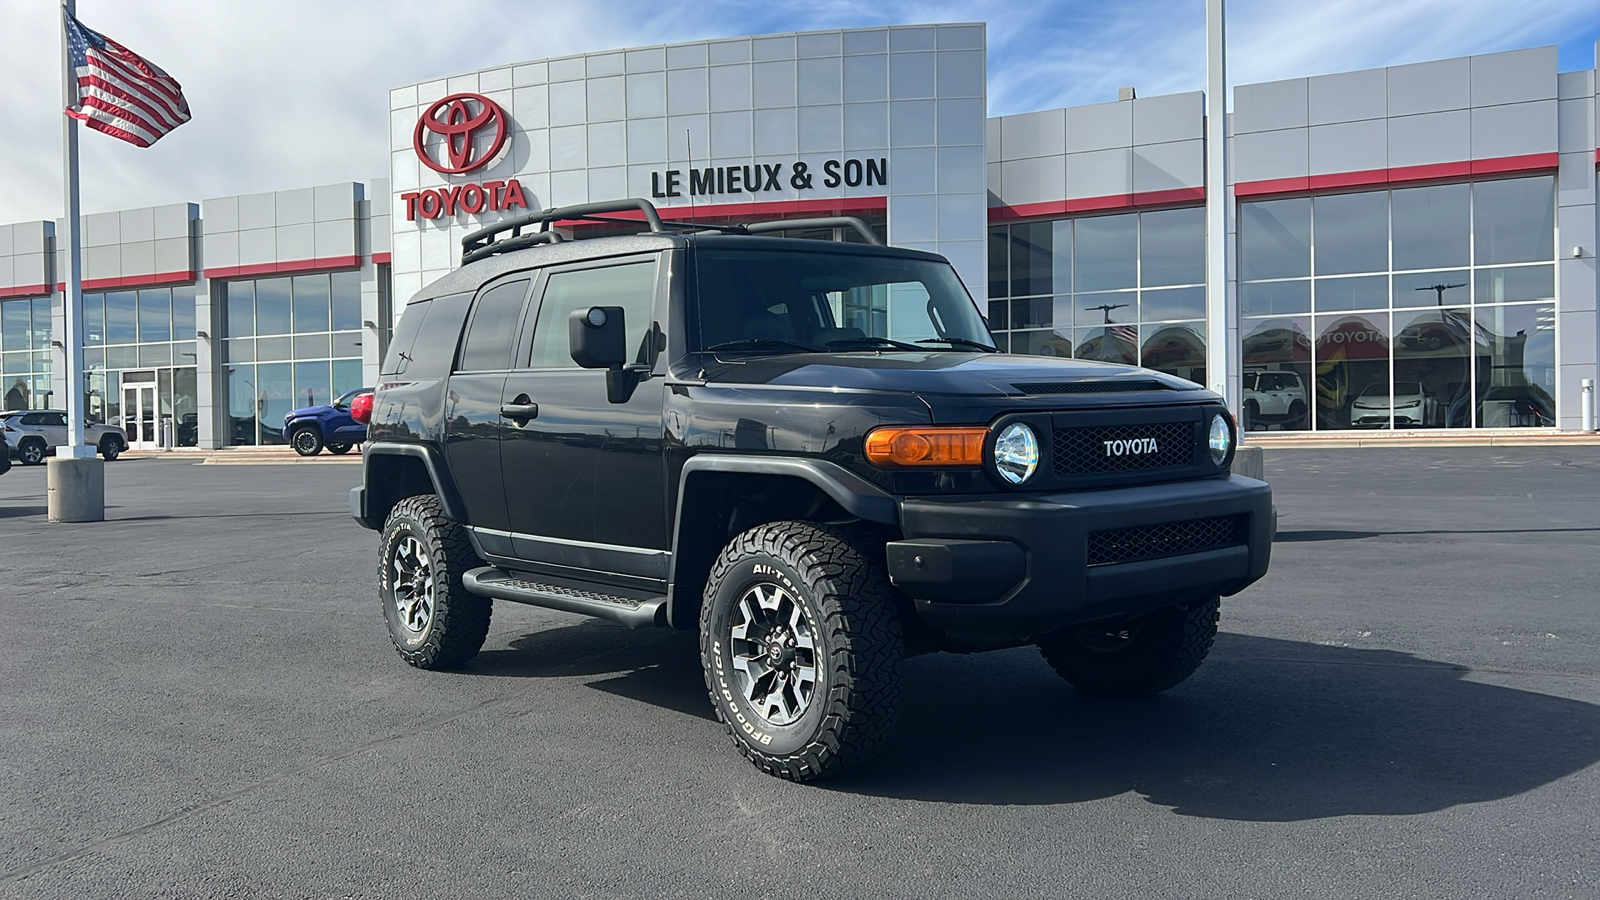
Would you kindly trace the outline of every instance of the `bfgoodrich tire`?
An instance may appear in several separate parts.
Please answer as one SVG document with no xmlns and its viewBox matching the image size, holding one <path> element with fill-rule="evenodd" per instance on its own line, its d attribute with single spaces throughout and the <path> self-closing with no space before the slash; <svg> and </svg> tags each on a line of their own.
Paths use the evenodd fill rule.
<svg viewBox="0 0 1600 900">
<path fill-rule="evenodd" d="M 1098 695 L 1127 698 L 1149 696 L 1172 688 L 1193 674 L 1208 655 L 1217 631 L 1221 601 L 1215 598 L 1186 607 L 1164 607 L 1134 621 L 1058 637 L 1038 644 L 1045 658 L 1063 678 L 1081 690 Z"/>
<path fill-rule="evenodd" d="M 408 664 L 428 670 L 463 664 L 478 653 L 486 637 L 492 610 L 492 600 L 468 593 L 461 584 L 464 573 L 482 564 L 474 553 L 463 526 L 446 516 L 436 495 L 405 498 L 392 509 L 383 528 L 378 582 L 385 620 L 396 649 Z"/>
<path fill-rule="evenodd" d="M 834 530 L 804 522 L 777 522 L 743 532 L 724 548 L 711 569 L 700 617 L 702 663 L 713 706 L 739 751 L 766 773 L 798 782 L 835 775 L 870 760 L 881 748 L 891 730 L 898 697 L 903 634 L 889 584 L 880 567 Z"/>
</svg>

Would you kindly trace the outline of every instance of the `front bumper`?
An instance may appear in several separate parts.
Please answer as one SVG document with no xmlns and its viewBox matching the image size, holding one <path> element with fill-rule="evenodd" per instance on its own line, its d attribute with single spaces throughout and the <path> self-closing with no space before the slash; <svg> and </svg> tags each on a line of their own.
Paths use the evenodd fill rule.
<svg viewBox="0 0 1600 900">
<path fill-rule="evenodd" d="M 903 539 L 888 544 L 887 561 L 891 581 L 913 600 L 920 619 L 931 628 L 949 635 L 994 640 L 1027 640 L 1079 624 L 1134 615 L 1162 606 L 1235 593 L 1262 577 L 1267 570 L 1274 527 L 1270 486 L 1254 479 L 1233 476 L 1103 490 L 1034 495 L 1012 494 L 957 498 L 907 497 L 900 502 Z"/>
</svg>

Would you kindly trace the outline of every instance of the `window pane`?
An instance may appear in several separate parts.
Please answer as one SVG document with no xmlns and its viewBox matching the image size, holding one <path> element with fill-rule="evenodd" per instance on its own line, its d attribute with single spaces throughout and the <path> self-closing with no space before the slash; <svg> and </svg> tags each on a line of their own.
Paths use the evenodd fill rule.
<svg viewBox="0 0 1600 900">
<path fill-rule="evenodd" d="M 331 356 L 330 337 L 327 333 L 315 335 L 296 335 L 293 339 L 293 358 L 306 360 L 320 358 L 325 359 Z"/>
<path fill-rule="evenodd" d="M 223 353 L 223 359 L 228 362 L 254 362 L 254 341 L 250 339 L 231 339 L 224 342 Z"/>
<path fill-rule="evenodd" d="M 1143 212 L 1140 216 L 1140 250 L 1141 282 L 1143 286 L 1190 284 L 1204 283 L 1204 207 Z"/>
<path fill-rule="evenodd" d="M 138 337 L 141 342 L 171 341 L 172 337 L 171 332 L 171 289 L 147 289 L 138 291 Z"/>
<path fill-rule="evenodd" d="M 1074 221 L 1074 277 L 1075 291 L 1106 290 L 1135 287 L 1137 274 L 1137 215 L 1124 215 L 1081 218 Z"/>
<path fill-rule="evenodd" d="M 1249 280 L 1305 276 L 1310 274 L 1310 200 L 1306 198 L 1241 203 L 1239 225 L 1243 279 Z"/>
<path fill-rule="evenodd" d="M 1445 308 L 1396 312 L 1394 316 L 1394 411 L 1396 427 L 1425 428 L 1450 427 L 1469 427 L 1471 423 L 1471 376 L 1473 340 L 1471 311 L 1465 308 L 1451 309 Z"/>
<path fill-rule="evenodd" d="M 1317 428 L 1387 427 L 1389 423 L 1388 396 L 1389 355 L 1388 351 L 1389 315 L 1386 311 L 1345 316 L 1316 316 L 1315 323 L 1318 335 L 1315 350 L 1316 386 Z"/>
<path fill-rule="evenodd" d="M 1469 187 L 1466 183 L 1397 190 L 1392 193 L 1393 266 L 1395 270 L 1467 266 L 1469 253 Z"/>
<path fill-rule="evenodd" d="M 0 354 L 0 371 L 7 375 L 19 374 L 24 375 L 28 374 L 32 371 L 31 354 L 25 351 L 14 351 Z"/>
<path fill-rule="evenodd" d="M 256 360 L 287 360 L 292 358 L 292 339 L 288 337 L 276 337 L 274 338 L 261 338 L 256 340 Z"/>
<path fill-rule="evenodd" d="M 138 334 L 138 326 L 137 295 L 131 291 L 106 293 L 106 342 L 116 344 L 136 342 Z"/>
<path fill-rule="evenodd" d="M 1009 251 L 1009 227 L 1002 227 L 989 230 L 988 251 L 989 285 L 988 296 L 992 298 L 1003 298 L 1008 296 Z M 1003 325 L 995 326 L 991 320 L 991 327 L 1004 327 Z"/>
<path fill-rule="evenodd" d="M 1021 354 L 1072 358 L 1072 340 L 1055 331 L 1046 329 L 1013 332 L 1011 336 L 1011 352 Z M 1065 333 L 1070 334 L 1070 328 Z"/>
<path fill-rule="evenodd" d="M 1316 274 L 1338 274 L 1387 271 L 1388 267 L 1388 192 L 1365 192 L 1317 197 L 1313 202 L 1313 214 Z"/>
<path fill-rule="evenodd" d="M 1144 321 L 1163 321 L 1205 318 L 1205 287 L 1191 287 L 1159 290 L 1145 290 L 1140 293 L 1139 320 Z"/>
<path fill-rule="evenodd" d="M 363 384 L 363 372 L 361 360 L 335 360 L 332 364 L 332 393 L 336 396 L 341 396 L 346 392 L 367 386 Z"/>
<path fill-rule="evenodd" d="M 168 343 L 158 343 L 149 345 L 141 345 L 138 349 L 138 358 L 140 367 L 169 366 L 173 364 L 172 353 L 172 345 Z"/>
<path fill-rule="evenodd" d="M 1137 365 L 1139 350 L 1137 328 L 1133 326 L 1119 326 L 1108 328 L 1075 328 L 1077 343 L 1075 354 L 1076 358 L 1106 361 L 1132 365 Z"/>
<path fill-rule="evenodd" d="M 1058 295 L 1052 299 L 1052 325 L 1063 334 L 1067 334 L 1074 321 L 1073 304 L 1073 298 L 1069 295 Z"/>
<path fill-rule="evenodd" d="M 1388 306 L 1389 292 L 1388 275 L 1341 278 L 1318 278 L 1315 282 L 1315 309 L 1319 312 L 1340 311 L 1362 309 L 1383 309 Z"/>
<path fill-rule="evenodd" d="M 1052 267 L 1052 284 L 1045 290 L 1057 293 L 1069 293 L 1072 289 L 1073 220 L 1057 220 L 1052 223 L 1052 244 L 1053 248 Z"/>
<path fill-rule="evenodd" d="M 1540 177 L 1480 183 L 1474 186 L 1475 262 L 1479 265 L 1501 263 L 1549 261 L 1554 259 L 1554 218 L 1555 202 L 1552 177 Z"/>
<path fill-rule="evenodd" d="M 51 310 L 51 299 L 47 297 L 39 297 L 31 299 L 32 314 L 31 347 L 36 350 L 49 350 L 52 333 Z"/>
<path fill-rule="evenodd" d="M 30 350 L 31 333 L 30 314 L 31 305 L 27 299 L 0 302 L 0 349 L 9 350 Z"/>
<path fill-rule="evenodd" d="M 1245 430 L 1306 430 L 1310 428 L 1312 369 L 1311 319 L 1308 315 L 1268 319 L 1244 320 L 1242 406 Z"/>
<path fill-rule="evenodd" d="M 498 285 L 481 296 L 477 301 L 460 354 L 458 369 L 466 371 L 495 371 L 510 368 L 512 346 L 529 284 L 525 279 Z"/>
<path fill-rule="evenodd" d="M 292 366 L 289 362 L 256 365 L 257 382 L 256 386 L 259 436 L 258 444 L 281 444 L 285 442 L 281 432 L 283 419 L 293 406 L 293 383 Z"/>
<path fill-rule="evenodd" d="M 1554 382 L 1555 330 L 1555 309 L 1551 304 L 1479 307 L 1476 312 L 1478 358 L 1476 375 L 1478 418 L 1478 427 L 1549 427 L 1555 424 Z"/>
<path fill-rule="evenodd" d="M 1078 326 L 1089 326 L 1119 323 L 1131 323 L 1137 321 L 1136 292 L 1121 292 L 1094 294 L 1079 294 L 1074 296 L 1075 313 L 1074 320 Z"/>
<path fill-rule="evenodd" d="M 306 276 L 296 276 L 292 279 L 293 295 L 293 326 L 296 333 L 321 332 L 329 331 L 330 313 L 330 283 L 328 275 L 310 275 Z"/>
<path fill-rule="evenodd" d="M 1455 305 L 1465 305 L 1469 299 L 1469 281 L 1466 270 L 1452 270 L 1440 272 L 1397 274 L 1393 280 L 1393 304 L 1395 308 Z"/>
<path fill-rule="evenodd" d="M 1052 319 L 1054 308 L 1054 300 L 1050 297 L 1038 297 L 1034 298 L 1014 300 L 1010 301 L 1011 308 L 1010 315 L 1011 328 L 1049 327 L 1053 324 Z"/>
<path fill-rule="evenodd" d="M 561 273 L 550 276 L 541 302 L 533 339 L 530 367 L 576 367 L 571 357 L 567 321 L 570 313 L 581 308 L 597 305 L 619 305 L 624 308 L 627 346 L 640 349 L 634 360 L 644 363 L 653 357 L 644 339 L 651 328 L 656 266 L 652 261 Z"/>
<path fill-rule="evenodd" d="M 1311 282 L 1306 280 L 1280 282 L 1248 283 L 1239 285 L 1243 315 L 1280 315 L 1298 313 L 1309 313 L 1311 309 Z"/>
<path fill-rule="evenodd" d="M 1523 266 L 1514 268 L 1477 270 L 1474 302 L 1481 304 L 1535 300 L 1553 300 L 1555 291 L 1553 266 Z"/>
<path fill-rule="evenodd" d="M 194 340 L 196 336 L 195 313 L 196 306 L 195 299 L 192 295 L 175 295 L 172 301 L 173 327 L 173 340 Z"/>
<path fill-rule="evenodd" d="M 129 345 L 107 348 L 105 352 L 106 356 L 106 368 L 116 370 L 134 368 L 139 365 L 136 346 Z"/>
<path fill-rule="evenodd" d="M 227 410 L 228 422 L 225 440 L 228 445 L 252 445 L 256 443 L 257 393 L 255 385 L 255 367 L 250 365 L 228 366 L 228 403 Z"/>
<path fill-rule="evenodd" d="M 1008 301 L 1002 300 L 989 300 L 987 322 L 991 330 L 1009 328 Z M 1002 295 L 990 295 L 994 296 L 1004 296 Z"/>
<path fill-rule="evenodd" d="M 84 348 L 83 364 L 86 371 L 97 370 L 103 370 L 105 367 L 105 350 L 96 348 Z"/>
<path fill-rule="evenodd" d="M 181 367 L 174 370 L 172 410 L 174 414 L 174 437 L 177 446 L 198 446 L 197 383 L 197 370 L 192 367 Z"/>
<path fill-rule="evenodd" d="M 1053 247 L 1054 231 L 1052 222 L 1036 222 L 1011 225 L 1010 257 L 1012 295 L 1017 296 L 1051 293 L 1054 278 L 1052 269 L 1054 254 Z"/>
<path fill-rule="evenodd" d="M 360 357 L 363 340 L 363 332 L 341 332 L 333 334 L 333 346 L 331 356 L 336 357 Z"/>
<path fill-rule="evenodd" d="M 295 403 L 302 407 L 325 405 L 333 400 L 330 383 L 330 363 L 326 361 L 296 362 L 294 368 L 295 390 Z"/>
<path fill-rule="evenodd" d="M 85 294 L 82 299 L 85 345 L 98 345 L 105 343 L 105 303 L 103 294 Z"/>
<path fill-rule="evenodd" d="M 195 365 L 197 361 L 197 353 L 195 341 L 179 342 L 174 344 L 174 364 L 179 365 Z"/>
<path fill-rule="evenodd" d="M 254 334 L 254 310 L 255 294 L 253 282 L 235 282 L 226 284 L 225 303 L 225 334 L 230 337 L 247 337 Z"/>
<path fill-rule="evenodd" d="M 287 334 L 291 332 L 290 314 L 290 280 L 286 278 L 261 279 L 255 282 L 256 310 L 256 334 L 261 335 Z"/>
<path fill-rule="evenodd" d="M 1142 325 L 1140 331 L 1142 342 L 1140 365 L 1201 384 L 1205 379 L 1206 354 L 1203 322 Z"/>
<path fill-rule="evenodd" d="M 361 295 L 360 272 L 341 272 L 331 274 L 332 330 L 354 330 L 362 327 Z"/>
</svg>

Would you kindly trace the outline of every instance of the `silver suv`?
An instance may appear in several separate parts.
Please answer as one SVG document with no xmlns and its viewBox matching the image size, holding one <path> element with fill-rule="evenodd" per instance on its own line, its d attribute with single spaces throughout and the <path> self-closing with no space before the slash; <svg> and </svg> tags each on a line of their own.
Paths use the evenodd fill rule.
<svg viewBox="0 0 1600 900">
<path fill-rule="evenodd" d="M 0 427 L 9 446 L 9 455 L 16 458 L 24 465 L 38 465 L 44 462 L 53 448 L 66 443 L 68 429 L 66 413 L 59 410 L 24 410 L 7 412 L 0 416 Z M 107 460 L 115 460 L 128 446 L 126 435 L 120 427 L 86 422 L 85 441 L 95 446 L 99 454 Z"/>
</svg>

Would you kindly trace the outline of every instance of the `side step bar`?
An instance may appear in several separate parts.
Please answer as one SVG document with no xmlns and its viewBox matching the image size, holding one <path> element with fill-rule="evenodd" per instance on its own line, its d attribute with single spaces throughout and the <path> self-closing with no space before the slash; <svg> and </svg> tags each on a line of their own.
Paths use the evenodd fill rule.
<svg viewBox="0 0 1600 900">
<path fill-rule="evenodd" d="M 618 622 L 633 629 L 665 624 L 665 596 L 625 597 L 574 587 L 537 581 L 490 566 L 471 569 L 463 575 L 463 584 L 467 591 L 476 595 L 593 616 Z"/>
</svg>

